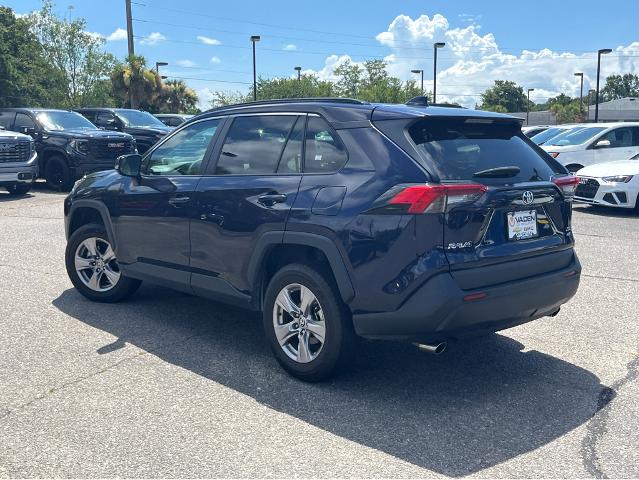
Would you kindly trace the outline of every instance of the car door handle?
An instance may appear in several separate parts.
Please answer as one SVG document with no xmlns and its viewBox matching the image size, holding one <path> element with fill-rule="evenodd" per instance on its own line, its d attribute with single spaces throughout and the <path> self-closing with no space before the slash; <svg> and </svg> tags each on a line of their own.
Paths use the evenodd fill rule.
<svg viewBox="0 0 639 480">
<path fill-rule="evenodd" d="M 169 199 L 168 202 L 171 205 L 177 208 L 181 207 L 185 205 L 190 202 L 190 197 L 185 196 L 181 196 L 179 197 L 174 197 Z"/>
<path fill-rule="evenodd" d="M 262 195 L 258 197 L 258 203 L 262 204 L 266 206 L 271 206 L 277 203 L 284 203 L 287 199 L 287 195 L 283 194 L 271 193 L 273 194 L 268 194 Z"/>
</svg>

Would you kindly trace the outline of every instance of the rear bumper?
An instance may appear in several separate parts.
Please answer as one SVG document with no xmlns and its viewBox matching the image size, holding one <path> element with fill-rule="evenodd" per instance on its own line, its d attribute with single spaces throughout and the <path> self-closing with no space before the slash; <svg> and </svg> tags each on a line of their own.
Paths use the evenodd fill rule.
<svg viewBox="0 0 639 480">
<path fill-rule="evenodd" d="M 580 280 L 581 266 L 575 254 L 569 266 L 545 274 L 473 290 L 462 290 L 449 273 L 439 274 L 427 282 L 397 310 L 392 312 L 355 314 L 352 318 L 357 335 L 369 338 L 397 339 L 419 341 L 438 341 L 459 338 L 501 330 L 553 314 L 576 293 Z M 482 298 L 471 300 L 467 297 L 474 294 L 486 294 Z"/>
</svg>

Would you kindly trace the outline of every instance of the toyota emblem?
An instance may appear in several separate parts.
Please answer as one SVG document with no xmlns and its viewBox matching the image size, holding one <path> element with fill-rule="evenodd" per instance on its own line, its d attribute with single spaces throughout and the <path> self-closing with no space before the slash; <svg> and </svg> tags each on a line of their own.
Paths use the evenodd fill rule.
<svg viewBox="0 0 639 480">
<path fill-rule="evenodd" d="M 522 198 L 523 204 L 527 205 L 532 204 L 534 200 L 534 196 L 532 192 L 530 191 L 525 191 L 524 193 L 523 191 Z"/>
</svg>

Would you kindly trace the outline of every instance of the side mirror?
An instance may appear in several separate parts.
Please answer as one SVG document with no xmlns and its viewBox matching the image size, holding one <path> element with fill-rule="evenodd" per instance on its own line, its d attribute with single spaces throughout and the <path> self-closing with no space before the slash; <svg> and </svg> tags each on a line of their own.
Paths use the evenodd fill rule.
<svg viewBox="0 0 639 480">
<path fill-rule="evenodd" d="M 36 134 L 36 129 L 32 127 L 24 127 L 21 129 L 24 134 L 32 136 Z"/>
<path fill-rule="evenodd" d="M 602 139 L 602 140 L 597 141 L 595 145 L 595 148 L 607 148 L 611 146 L 611 144 L 610 140 L 606 139 Z"/>
<path fill-rule="evenodd" d="M 120 156 L 116 159 L 116 163 L 115 168 L 120 174 L 124 176 L 138 178 L 141 172 L 142 157 L 138 154 L 129 154 Z"/>
</svg>

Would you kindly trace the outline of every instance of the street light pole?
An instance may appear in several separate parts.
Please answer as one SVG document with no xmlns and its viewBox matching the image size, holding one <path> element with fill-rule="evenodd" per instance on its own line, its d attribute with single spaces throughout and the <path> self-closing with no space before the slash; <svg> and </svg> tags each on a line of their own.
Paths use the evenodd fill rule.
<svg viewBox="0 0 639 480">
<path fill-rule="evenodd" d="M 591 95 L 595 93 L 595 91 L 594 89 L 590 89 L 588 92 L 588 106 L 587 113 L 588 119 L 587 117 L 587 122 L 590 122 L 589 112 L 590 110 L 591 99 Z"/>
<path fill-rule="evenodd" d="M 584 76 L 583 72 L 574 73 L 575 76 L 580 77 L 580 83 L 581 81 L 580 88 L 580 114 L 583 114 L 583 80 Z"/>
<path fill-rule="evenodd" d="M 600 70 L 601 60 L 601 54 L 608 54 L 612 52 L 612 49 L 606 48 L 608 49 L 602 49 L 598 50 L 597 74 L 595 101 L 596 99 L 595 112 L 595 123 L 599 122 L 598 121 L 599 99 Z"/>
<path fill-rule="evenodd" d="M 252 43 L 253 65 L 253 97 L 255 102 L 257 100 L 257 96 L 256 73 L 256 42 L 260 41 L 261 37 L 257 35 L 253 35 L 249 38 Z"/>
<path fill-rule="evenodd" d="M 159 73 L 159 67 L 162 66 L 168 66 L 168 64 L 169 63 L 160 61 L 161 62 L 155 62 L 156 73 L 160 74 Z"/>
<path fill-rule="evenodd" d="M 434 52 L 433 75 L 433 104 L 436 103 L 436 84 L 437 64 L 437 51 L 439 48 L 443 48 L 446 44 L 443 42 L 437 42 L 433 44 Z"/>
<path fill-rule="evenodd" d="M 423 96 L 424 94 L 424 70 L 422 69 L 415 69 L 410 71 L 412 72 L 410 73 L 421 74 L 421 92 Z"/>
<path fill-rule="evenodd" d="M 301 82 L 301 66 L 298 66 L 294 67 L 294 70 L 297 71 L 297 76 L 298 82 Z"/>
<path fill-rule="evenodd" d="M 529 119 L 530 101 L 530 92 L 535 90 L 533 89 L 535 88 L 528 88 L 527 91 L 527 101 L 526 120 L 526 125 L 529 125 Z"/>
</svg>

